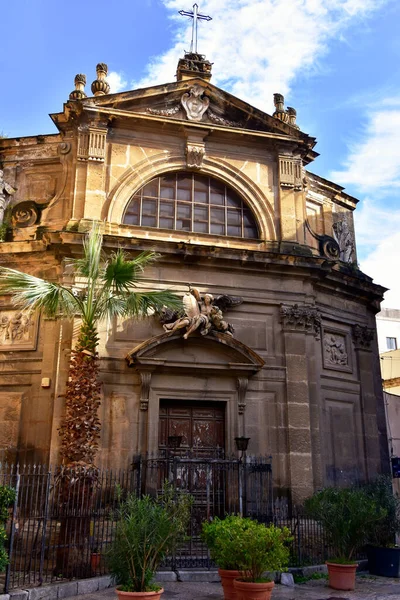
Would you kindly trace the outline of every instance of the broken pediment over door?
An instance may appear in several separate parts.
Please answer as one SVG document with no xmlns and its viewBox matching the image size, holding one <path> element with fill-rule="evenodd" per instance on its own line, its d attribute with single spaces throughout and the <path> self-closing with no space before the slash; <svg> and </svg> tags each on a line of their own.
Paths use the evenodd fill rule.
<svg viewBox="0 0 400 600">
<path fill-rule="evenodd" d="M 222 372 L 237 374 L 245 373 L 249 375 L 256 373 L 264 366 L 264 360 L 256 353 L 230 335 L 219 333 L 210 333 L 206 336 L 194 335 L 185 340 L 179 331 L 165 333 L 147 340 L 132 350 L 126 357 L 129 366 L 134 367 L 160 370 L 165 369 L 169 371 L 187 369 L 191 371 Z"/>
</svg>

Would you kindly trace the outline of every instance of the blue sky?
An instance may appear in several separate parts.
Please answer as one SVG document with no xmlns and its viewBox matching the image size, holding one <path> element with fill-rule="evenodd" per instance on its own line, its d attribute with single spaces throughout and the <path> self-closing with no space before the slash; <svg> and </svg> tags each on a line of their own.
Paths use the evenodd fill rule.
<svg viewBox="0 0 400 600">
<path fill-rule="evenodd" d="M 345 186 L 347 192 L 361 199 L 356 214 L 358 255 L 361 268 L 378 282 L 390 288 L 385 305 L 400 308 L 400 278 L 397 274 L 400 257 L 400 153 L 398 147 L 400 136 L 400 2 L 396 0 L 204 0 L 199 3 L 201 12 L 212 15 L 213 21 L 199 25 L 199 50 L 214 62 L 212 82 L 271 114 L 273 110 L 272 93 L 283 92 L 287 105 L 296 107 L 300 128 L 318 139 L 316 150 L 322 155 L 309 167 L 311 171 Z M 11 137 L 56 132 L 47 114 L 60 111 L 71 90 L 75 73 L 86 73 L 88 80 L 88 93 L 97 62 L 106 62 L 111 72 L 110 81 L 114 91 L 174 80 L 177 60 L 190 45 L 190 22 L 177 14 L 180 9 L 191 9 L 192 0 L 95 0 L 61 2 L 45 0 L 15 0 L 3 4 L 1 11 L 0 71 L 2 86 L 0 97 L 0 131 Z"/>
</svg>

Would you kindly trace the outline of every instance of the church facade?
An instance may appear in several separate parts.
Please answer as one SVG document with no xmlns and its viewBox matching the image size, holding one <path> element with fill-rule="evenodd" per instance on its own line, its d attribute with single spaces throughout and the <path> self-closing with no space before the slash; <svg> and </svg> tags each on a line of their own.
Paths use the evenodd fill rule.
<svg viewBox="0 0 400 600">
<path fill-rule="evenodd" d="M 99 462 L 109 468 L 129 467 L 134 455 L 165 450 L 169 434 L 182 436 L 182 449 L 201 451 L 204 456 L 218 452 L 235 453 L 235 436 L 250 437 L 248 453 L 272 456 L 274 486 L 298 502 L 324 484 L 340 485 L 369 478 L 388 469 L 387 437 L 374 321 L 384 290 L 357 268 L 353 221 L 357 200 L 345 193 L 341 187 L 312 173 L 308 167 L 316 156 L 314 139 L 297 127 L 295 109 L 284 107 L 284 97 L 275 93 L 275 111 L 272 117 L 211 84 L 211 65 L 202 55 L 190 53 L 178 62 L 177 82 L 109 95 L 106 64 L 98 64 L 91 98 L 85 95 L 86 78 L 80 74 L 62 112 L 51 115 L 58 134 L 0 140 L 0 195 L 7 230 L 0 245 L 0 264 L 59 281 L 66 279 L 65 258 L 81 253 L 82 239 L 94 221 L 101 221 L 106 252 L 121 247 L 133 254 L 150 249 L 160 253 L 160 259 L 143 274 L 145 288 L 174 290 L 203 313 L 203 321 L 190 330 L 194 320 L 188 308 L 184 317 L 101 323 L 100 330 L 102 401 L 100 412 L 102 427 Z M 0 447 L 13 459 L 58 462 L 58 431 L 63 415 L 63 394 L 77 323 L 18 312 L 4 295 L 1 299 Z"/>
</svg>

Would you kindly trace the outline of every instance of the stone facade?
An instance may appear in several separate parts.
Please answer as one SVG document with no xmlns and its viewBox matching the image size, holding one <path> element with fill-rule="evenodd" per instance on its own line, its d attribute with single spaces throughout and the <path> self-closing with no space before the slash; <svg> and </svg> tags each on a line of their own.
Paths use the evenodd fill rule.
<svg viewBox="0 0 400 600">
<path fill-rule="evenodd" d="M 76 76 L 76 88 L 61 113 L 51 115 L 59 134 L 0 140 L 0 163 L 6 183 L 15 191 L 10 198 L 10 231 L 1 246 L 1 264 L 60 281 L 66 276 L 63 259 L 80 253 L 83 235 L 93 220 L 103 221 L 106 250 L 122 247 L 133 253 L 150 249 L 160 252 L 162 258 L 145 272 L 146 286 L 159 289 L 168 287 L 183 295 L 190 284 L 204 294 L 227 294 L 244 299 L 227 313 L 236 333 L 204 336 L 197 332 L 184 341 L 181 331 L 166 333 L 157 319 L 104 323 L 99 328 L 103 401 L 100 415 L 103 426 L 99 462 L 109 467 L 128 467 L 137 452 L 158 451 L 160 405 L 166 401 L 217 404 L 225 409 L 225 451 L 234 452 L 234 436 L 250 436 L 249 453 L 272 454 L 275 486 L 298 502 L 324 483 L 341 484 L 388 469 L 386 430 L 374 322 L 384 290 L 357 269 L 352 215 L 358 201 L 344 193 L 341 187 L 305 170 L 315 156 L 315 139 L 299 130 L 294 109 L 284 110 L 284 97 L 276 98 L 277 112 L 271 117 L 212 85 L 207 74 L 186 72 L 175 83 L 107 96 L 106 65 L 99 65 L 94 97 L 86 98 L 84 75 Z M 0 443 L 21 460 L 58 460 L 58 429 L 63 415 L 63 391 L 68 371 L 68 361 L 78 324 L 18 314 L 4 297 L 0 306 L 1 398 L 0 414 L 10 433 Z M 238 197 L 258 229 L 257 238 L 194 232 L 190 227 L 166 228 L 124 223 L 124 214 L 134 194 L 155 178 L 181 172 L 195 174 L 222 183 Z"/>
</svg>

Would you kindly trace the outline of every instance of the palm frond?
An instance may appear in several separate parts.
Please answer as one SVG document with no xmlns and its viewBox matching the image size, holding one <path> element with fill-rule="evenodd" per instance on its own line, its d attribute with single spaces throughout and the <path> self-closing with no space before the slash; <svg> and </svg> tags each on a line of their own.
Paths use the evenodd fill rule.
<svg viewBox="0 0 400 600">
<path fill-rule="evenodd" d="M 69 259 L 68 263 L 73 265 L 76 274 L 89 279 L 95 280 L 99 275 L 101 268 L 102 248 L 103 236 L 98 223 L 94 222 L 92 228 L 85 236 L 83 242 L 83 254 L 82 258 L 74 259 Z"/>
<path fill-rule="evenodd" d="M 126 297 L 119 295 L 111 295 L 106 298 L 102 298 L 95 308 L 95 314 L 96 320 L 101 320 L 107 318 L 112 319 L 115 317 L 124 317 L 127 313 L 127 304 Z"/>
<path fill-rule="evenodd" d="M 47 281 L 26 273 L 4 267 L 0 267 L 0 292 L 11 294 L 14 302 L 18 307 L 25 308 L 38 309 L 44 312 L 47 316 L 52 317 L 56 316 L 61 312 L 66 316 L 72 316 L 81 310 L 81 301 L 73 295 L 72 291 L 61 285 Z"/>
<path fill-rule="evenodd" d="M 159 256 L 156 252 L 144 252 L 131 260 L 128 259 L 124 251 L 120 249 L 112 255 L 108 263 L 103 276 L 104 280 L 106 286 L 111 288 L 118 293 L 125 292 L 134 287 L 145 267 L 157 260 Z"/>
<path fill-rule="evenodd" d="M 126 305 L 126 314 L 130 316 L 137 317 L 147 316 L 153 312 L 160 313 L 165 306 L 178 311 L 183 311 L 182 299 L 174 293 L 168 290 L 164 290 L 160 291 L 132 292 L 127 296 Z"/>
</svg>

